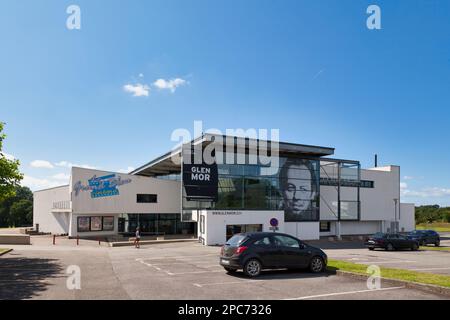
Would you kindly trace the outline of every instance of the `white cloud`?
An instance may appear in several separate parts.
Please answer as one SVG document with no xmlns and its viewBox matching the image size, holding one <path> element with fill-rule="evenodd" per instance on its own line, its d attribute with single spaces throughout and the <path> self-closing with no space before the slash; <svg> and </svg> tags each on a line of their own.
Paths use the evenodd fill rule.
<svg viewBox="0 0 450 320">
<path fill-rule="evenodd" d="M 129 166 L 125 169 L 121 169 L 117 172 L 126 174 L 128 173 L 134 170 L 135 170 L 135 168 L 130 166 Z"/>
<path fill-rule="evenodd" d="M 440 198 L 450 196 L 450 190 L 449 188 L 445 188 L 433 187 L 423 188 L 419 191 L 413 190 L 408 189 L 408 185 L 405 183 L 401 183 L 400 185 L 401 191 L 401 195 L 407 197 L 433 198 Z"/>
<path fill-rule="evenodd" d="M 143 78 L 144 76 L 143 72 L 142 74 L 141 72 L 139 75 L 140 78 Z"/>
<path fill-rule="evenodd" d="M 415 177 L 409 176 L 404 176 L 404 180 L 413 180 L 414 178 Z"/>
<path fill-rule="evenodd" d="M 69 181 L 70 179 L 70 175 L 68 174 L 62 173 L 58 173 L 60 174 L 56 174 L 52 176 L 53 179 L 61 181 L 61 180 L 64 181 Z"/>
<path fill-rule="evenodd" d="M 62 161 L 55 163 L 55 166 L 60 167 L 70 168 L 74 167 L 78 167 L 88 169 L 97 169 L 99 168 L 90 165 L 84 164 L 83 165 L 79 164 L 72 163 L 68 161 Z"/>
<path fill-rule="evenodd" d="M 29 176 L 25 175 L 23 180 L 21 181 L 21 185 L 29 187 L 32 191 L 43 189 L 51 188 L 56 187 L 62 185 L 61 181 L 57 181 L 46 179 L 42 179 Z"/>
<path fill-rule="evenodd" d="M 169 90 L 173 93 L 175 92 L 177 88 L 183 85 L 187 84 L 187 81 L 183 79 L 179 78 L 178 78 L 168 80 L 160 79 L 156 80 L 153 84 L 155 87 L 161 90 Z"/>
<path fill-rule="evenodd" d="M 124 85 L 123 89 L 127 92 L 132 93 L 134 97 L 140 97 L 144 96 L 148 97 L 149 95 L 150 87 L 147 85 L 137 83 L 139 84 L 134 85 L 130 84 Z"/>
<path fill-rule="evenodd" d="M 53 164 L 48 161 L 44 160 L 35 160 L 30 163 L 31 167 L 35 168 L 39 168 L 52 169 L 54 168 Z"/>
</svg>

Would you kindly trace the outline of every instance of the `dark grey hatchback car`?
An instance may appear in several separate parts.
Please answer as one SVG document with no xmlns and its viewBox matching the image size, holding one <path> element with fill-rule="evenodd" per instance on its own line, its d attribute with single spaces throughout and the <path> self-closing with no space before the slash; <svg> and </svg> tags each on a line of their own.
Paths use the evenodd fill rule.
<svg viewBox="0 0 450 320">
<path fill-rule="evenodd" d="M 308 269 L 314 273 L 319 273 L 325 271 L 328 262 L 326 254 L 320 249 L 309 245 L 296 238 L 286 234 L 276 233 L 254 232 L 256 233 L 243 233 L 234 235 L 222 248 L 220 259 L 220 265 L 224 267 L 228 272 L 233 273 L 241 268 L 248 277 L 258 277 L 263 269 Z"/>
</svg>

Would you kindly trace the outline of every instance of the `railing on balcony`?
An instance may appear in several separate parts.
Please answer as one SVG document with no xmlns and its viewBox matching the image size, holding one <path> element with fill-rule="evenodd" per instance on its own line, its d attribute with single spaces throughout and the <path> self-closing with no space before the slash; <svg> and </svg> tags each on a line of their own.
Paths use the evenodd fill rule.
<svg viewBox="0 0 450 320">
<path fill-rule="evenodd" d="M 71 201 L 69 200 L 65 200 L 67 201 L 59 201 L 53 202 L 52 209 L 52 211 L 56 212 L 61 211 L 70 211 L 71 209 Z"/>
</svg>

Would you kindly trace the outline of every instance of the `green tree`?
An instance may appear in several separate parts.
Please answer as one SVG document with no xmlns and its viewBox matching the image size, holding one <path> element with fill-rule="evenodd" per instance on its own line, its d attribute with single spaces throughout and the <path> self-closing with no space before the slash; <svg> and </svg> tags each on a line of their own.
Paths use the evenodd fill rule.
<svg viewBox="0 0 450 320">
<path fill-rule="evenodd" d="M 27 187 L 17 186 L 14 191 L 15 195 L 8 198 L 0 202 L 0 227 L 9 227 L 28 226 L 32 226 L 32 216 L 33 198 L 33 194 L 31 190 Z M 30 205 L 27 210 L 23 210 L 26 206 L 24 201 L 20 205 L 16 205 L 16 208 L 11 212 L 12 209 L 15 204 L 20 202 L 23 200 Z"/>
<path fill-rule="evenodd" d="M 13 160 L 7 159 L 3 152 L 2 153 L 3 142 L 7 136 L 3 133 L 4 123 L 0 122 L 0 201 L 7 199 L 15 194 L 15 189 L 19 184 L 23 177 L 19 170 L 19 166 L 20 164 L 18 160 Z"/>
<path fill-rule="evenodd" d="M 33 214 L 33 202 L 27 199 L 22 199 L 13 203 L 10 209 L 9 216 L 9 222 L 10 226 L 18 227 L 29 226 L 32 224 Z"/>
</svg>

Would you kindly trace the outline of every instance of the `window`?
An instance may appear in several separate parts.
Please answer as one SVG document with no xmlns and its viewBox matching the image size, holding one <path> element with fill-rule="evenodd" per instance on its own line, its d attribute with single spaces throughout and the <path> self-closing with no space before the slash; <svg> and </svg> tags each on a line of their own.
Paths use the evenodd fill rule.
<svg viewBox="0 0 450 320">
<path fill-rule="evenodd" d="M 226 228 L 226 236 L 227 240 L 230 239 L 233 235 L 241 233 L 252 232 L 262 232 L 263 226 L 262 224 L 256 224 L 252 225 L 248 224 L 249 225 L 227 225 Z"/>
<path fill-rule="evenodd" d="M 114 231 L 114 217 L 103 217 L 103 231 Z"/>
<path fill-rule="evenodd" d="M 299 248 L 300 246 L 299 242 L 296 240 L 290 237 L 282 236 L 275 236 L 273 237 L 275 244 L 275 245 L 285 247 Z"/>
<path fill-rule="evenodd" d="M 321 221 L 320 224 L 320 232 L 330 232 L 331 228 L 331 223 L 329 222 L 325 222 Z"/>
<path fill-rule="evenodd" d="M 260 239 L 256 241 L 255 241 L 254 245 L 259 246 L 267 246 L 271 245 L 271 243 L 269 237 L 265 237 L 261 239 Z"/>
<path fill-rule="evenodd" d="M 110 216 L 82 216 L 77 219 L 78 224 L 77 229 L 79 233 L 85 232 L 108 231 L 114 231 L 114 217 Z"/>
<path fill-rule="evenodd" d="M 374 188 L 374 181 L 362 180 L 360 182 L 360 186 L 363 188 Z"/>
<path fill-rule="evenodd" d="M 78 217 L 78 232 L 89 232 L 90 230 L 90 217 Z"/>
<path fill-rule="evenodd" d="M 206 216 L 202 215 L 200 217 L 200 233 L 203 234 L 205 233 L 205 217 Z"/>
<path fill-rule="evenodd" d="M 91 217 L 91 227 L 90 231 L 102 231 L 102 217 Z"/>
<path fill-rule="evenodd" d="M 137 194 L 137 203 L 157 203 L 157 195 L 155 194 Z"/>
</svg>

